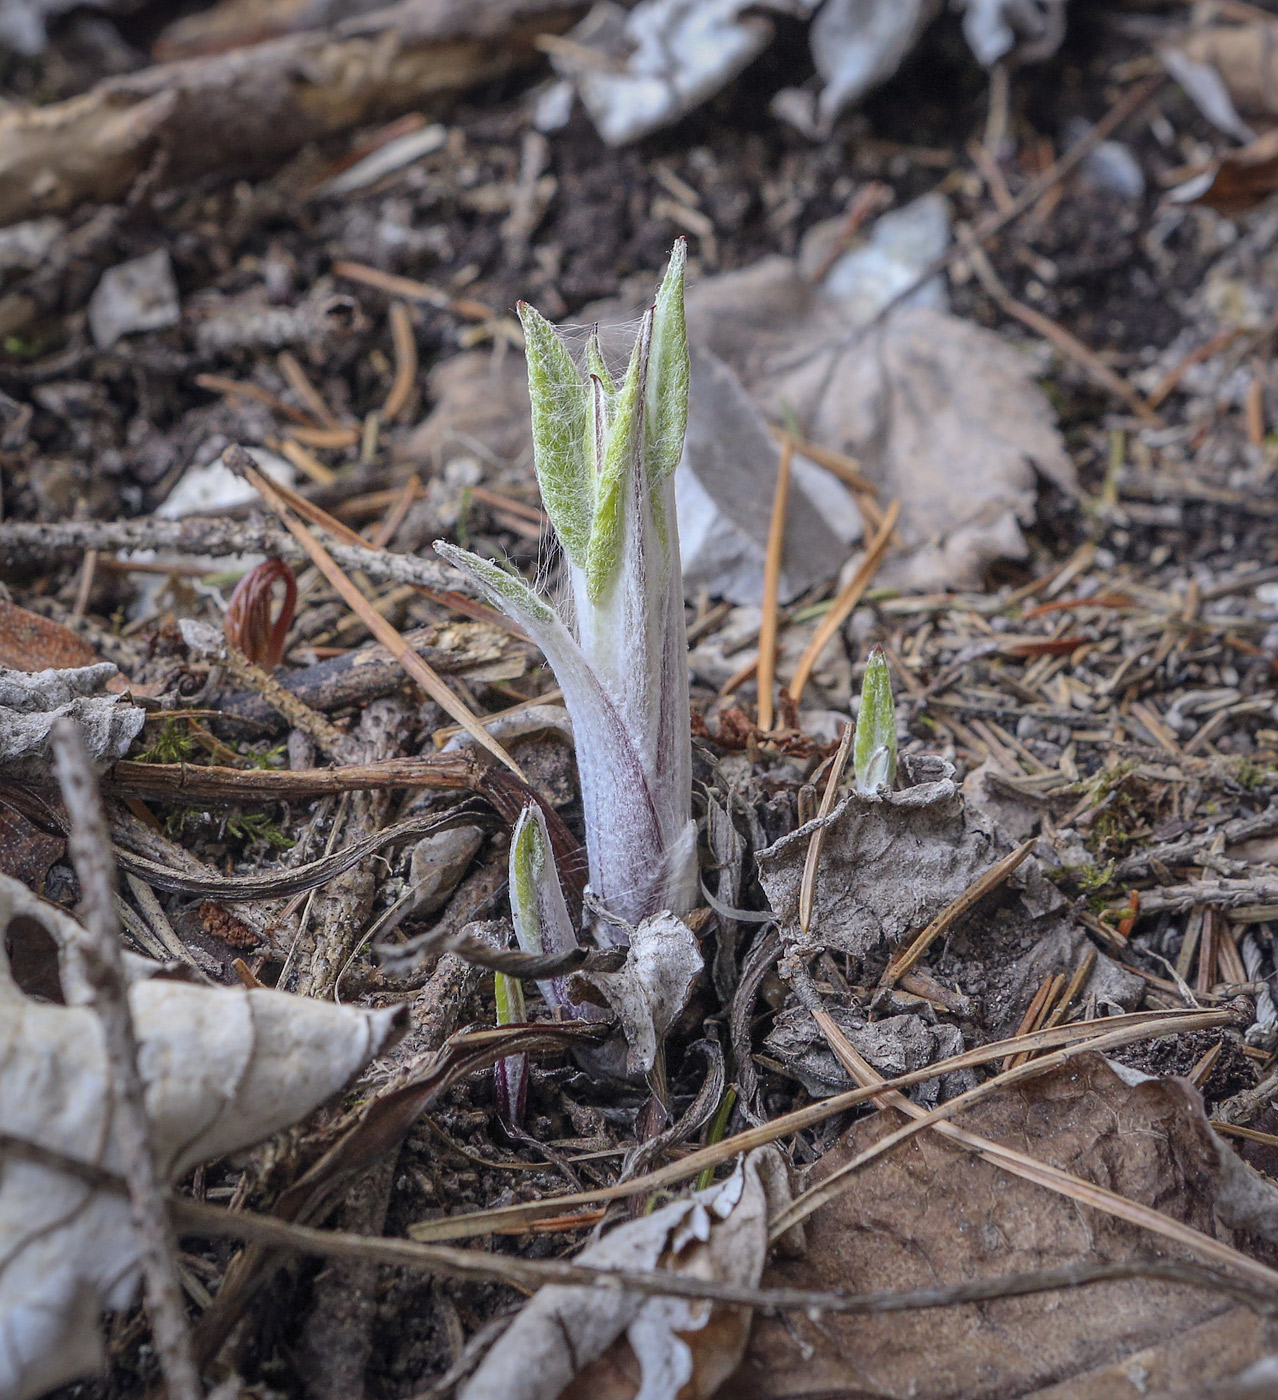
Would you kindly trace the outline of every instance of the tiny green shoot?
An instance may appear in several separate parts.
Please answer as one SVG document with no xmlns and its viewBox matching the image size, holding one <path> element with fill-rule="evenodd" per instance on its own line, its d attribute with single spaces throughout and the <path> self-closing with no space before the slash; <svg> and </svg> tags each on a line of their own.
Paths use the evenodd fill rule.
<svg viewBox="0 0 1278 1400">
<path fill-rule="evenodd" d="M 896 716 L 887 662 L 880 647 L 874 647 L 867 661 L 857 718 L 853 751 L 854 774 L 857 791 L 871 795 L 884 787 L 891 789 L 895 781 L 897 762 Z"/>
</svg>

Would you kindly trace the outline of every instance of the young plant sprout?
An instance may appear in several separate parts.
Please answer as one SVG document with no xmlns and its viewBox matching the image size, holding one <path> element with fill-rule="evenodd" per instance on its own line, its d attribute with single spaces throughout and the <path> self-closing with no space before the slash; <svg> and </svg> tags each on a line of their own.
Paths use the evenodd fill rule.
<svg viewBox="0 0 1278 1400">
<path fill-rule="evenodd" d="M 872 794 L 882 787 L 892 788 L 895 780 L 897 761 L 896 719 L 888 667 L 881 648 L 876 646 L 869 655 L 864 676 L 854 738 L 853 759 L 856 788 L 861 793 Z"/>
<path fill-rule="evenodd" d="M 528 1072 L 526 1054 L 503 1057 L 494 1067 L 498 1114 L 504 1123 L 517 1129 L 522 1126 L 526 1108 Z M 525 1006 L 522 985 L 518 978 L 495 972 L 496 1021 L 499 1026 L 523 1023 L 526 1019 Z"/>
<path fill-rule="evenodd" d="M 673 481 L 687 422 L 689 364 L 683 305 L 685 244 L 677 243 L 654 303 L 643 317 L 624 376 L 615 383 L 593 335 L 580 369 L 558 331 L 529 306 L 520 304 L 527 354 L 536 470 L 544 505 L 567 557 L 575 619 L 573 628 L 517 575 L 443 541 L 435 546 L 442 556 L 470 575 L 486 595 L 523 626 L 545 655 L 558 680 L 574 726 L 592 894 L 607 912 L 633 926 L 661 910 L 684 914 L 695 900 L 695 828 L 691 815 L 691 755 L 686 640 Z M 606 943 L 625 941 L 613 925 L 600 919 L 596 935 Z"/>
<path fill-rule="evenodd" d="M 576 948 L 577 941 L 558 876 L 542 807 L 530 802 L 519 815 L 512 833 L 509 858 L 509 893 L 514 927 L 521 951 L 534 955 L 562 953 Z M 567 980 L 561 977 L 539 980 L 537 985 L 547 1005 L 572 1017 L 582 1015 L 584 1009 L 575 1005 L 568 994 Z"/>
<path fill-rule="evenodd" d="M 224 618 L 224 630 L 228 641 L 239 648 L 249 659 L 270 673 L 282 662 L 287 635 L 293 619 L 297 598 L 296 580 L 291 568 L 281 560 L 271 559 L 261 563 L 244 575 L 233 592 Z M 285 586 L 279 613 L 272 624 L 271 618 L 273 585 L 279 580 Z"/>
</svg>

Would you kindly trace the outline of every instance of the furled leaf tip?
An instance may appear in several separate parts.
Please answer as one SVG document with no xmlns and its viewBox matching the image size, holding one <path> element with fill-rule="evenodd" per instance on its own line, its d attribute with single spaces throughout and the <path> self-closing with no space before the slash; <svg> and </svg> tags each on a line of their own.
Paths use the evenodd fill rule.
<svg viewBox="0 0 1278 1400">
<path fill-rule="evenodd" d="M 895 779 L 897 759 L 896 719 L 888 667 L 881 648 L 875 647 L 868 658 L 862 686 L 860 706 L 857 717 L 853 753 L 855 779 L 858 790 L 864 793 L 873 793 L 881 787 L 891 787 Z"/>
</svg>

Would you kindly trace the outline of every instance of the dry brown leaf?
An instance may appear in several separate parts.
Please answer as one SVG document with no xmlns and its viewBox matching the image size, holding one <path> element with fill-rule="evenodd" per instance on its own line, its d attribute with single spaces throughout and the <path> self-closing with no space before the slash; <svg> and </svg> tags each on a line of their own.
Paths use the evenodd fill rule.
<svg viewBox="0 0 1278 1400">
<path fill-rule="evenodd" d="M 1173 197 L 1203 204 L 1227 216 L 1243 213 L 1265 200 L 1278 188 L 1278 129 L 1266 133 L 1242 148 L 1226 151 L 1202 177 L 1195 177 L 1175 191 Z"/>
<path fill-rule="evenodd" d="M 100 659 L 88 642 L 68 627 L 0 599 L 0 666 L 20 671 L 39 671 L 47 669 L 65 669 L 92 665 Z"/>
<path fill-rule="evenodd" d="M 66 985 L 67 1006 L 34 999 L 15 982 L 7 957 L 0 957 L 0 1331 L 0 1396 L 23 1400 L 97 1368 L 101 1360 L 98 1314 L 130 1305 L 137 1290 L 139 1254 L 127 1194 L 21 1153 L 22 1143 L 118 1176 L 122 1166 L 113 1135 L 112 1079 L 96 1014 Z M 134 980 L 129 992 L 158 1168 L 169 1182 L 194 1166 L 250 1145 L 302 1117 L 338 1091 L 384 1047 L 402 1024 L 402 1011 L 364 1011 L 268 991 L 207 987 L 150 975 L 161 967 L 130 959 Z M 38 900 L 18 883 L 0 876 L 0 926 L 33 920 L 57 942 L 64 941 L 70 916 Z"/>
<path fill-rule="evenodd" d="M 760 1318 L 731 1392 L 735 1400 L 774 1400 L 831 1395 L 920 1400 L 990 1400 L 1031 1395 L 1040 1400 L 1088 1400 L 1145 1393 L 1192 1375 L 1197 1386 L 1240 1371 L 1278 1346 L 1275 1325 L 1216 1296 L 1145 1278 L 1020 1298 L 875 1316 Z M 862 1169 L 846 1191 L 811 1217 L 807 1258 L 768 1266 L 764 1286 L 902 1290 L 955 1284 L 1020 1272 L 1175 1253 L 1139 1229 L 1001 1172 L 934 1135 L 921 1135 Z M 1277 1237 L 1278 1191 L 1245 1166 L 1208 1127 L 1198 1093 L 1183 1079 L 1128 1081 L 1100 1056 L 1089 1056 L 970 1109 L 963 1126 L 1061 1167 L 1221 1238 L 1231 1239 L 1231 1225 Z M 810 1173 L 814 1183 L 898 1125 L 897 1114 L 881 1113 L 857 1123 Z"/>
<path fill-rule="evenodd" d="M 20 814 L 7 808 L 0 807 L 0 874 L 9 876 L 32 888 L 41 888 L 51 866 L 63 856 L 66 846 L 65 839 L 42 831 Z"/>
<path fill-rule="evenodd" d="M 732 1374 L 744 1353 L 750 1312 L 698 1300 L 592 1288 L 551 1286 L 542 1289 L 528 1303 L 461 1393 L 460 1400 L 670 1400 L 705 1400 Z M 790 1200 L 786 1170 L 777 1148 L 768 1146 L 748 1154 L 728 1179 L 620 1226 L 579 1254 L 578 1263 L 629 1270 L 668 1269 L 686 1277 L 751 1286 L 759 1280 L 767 1253 L 767 1221 Z"/>
<path fill-rule="evenodd" d="M 534 36 L 566 28 L 576 13 L 576 5 L 500 0 L 480 6 L 458 0 L 399 0 L 325 30 L 291 34 L 229 53 L 158 65 L 105 79 L 84 93 L 39 107 L 16 102 L 0 111 L 0 226 L 89 199 L 118 199 L 162 148 L 167 179 L 178 181 L 247 161 L 266 162 L 281 158 L 316 138 L 355 126 L 372 115 L 415 109 L 433 93 L 451 92 L 539 61 Z"/>
</svg>

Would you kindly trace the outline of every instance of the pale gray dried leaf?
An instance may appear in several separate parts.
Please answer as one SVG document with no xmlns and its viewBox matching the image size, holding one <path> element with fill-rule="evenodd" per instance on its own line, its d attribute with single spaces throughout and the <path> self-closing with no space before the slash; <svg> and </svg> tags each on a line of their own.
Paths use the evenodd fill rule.
<svg viewBox="0 0 1278 1400">
<path fill-rule="evenodd" d="M 752 266 L 698 283 L 688 294 L 689 335 L 733 366 L 766 415 L 779 422 L 792 412 L 813 442 L 851 454 L 887 497 L 902 500 L 899 530 L 907 549 L 893 556 L 883 577 L 916 588 L 978 584 L 986 565 L 997 558 L 1023 558 L 1028 548 L 1021 527 L 1034 519 L 1038 473 L 1069 494 L 1076 490 L 1076 473 L 1058 434 L 1050 402 L 1034 381 L 1033 365 L 994 333 L 933 307 L 903 304 L 873 329 L 857 331 L 876 300 L 862 278 L 842 289 L 836 264 L 825 287 L 811 287 L 790 258 L 768 257 Z"/>
<path fill-rule="evenodd" d="M 994 971 L 991 997 L 987 999 L 991 1031 L 997 1034 L 1012 1035 L 1044 978 L 1061 974 L 1070 977 L 1092 945 L 1086 930 L 1067 919 L 1046 929 L 1025 955 Z M 1147 988 L 1142 979 L 1100 950 L 1095 950 L 1096 954 L 1092 969 L 1079 991 L 1079 1004 L 1094 996 L 1102 1013 L 1136 1010 Z"/>
<path fill-rule="evenodd" d="M 158 1167 L 166 1181 L 174 1181 L 194 1165 L 245 1147 L 298 1120 L 344 1086 L 389 1041 L 403 1021 L 400 1011 L 365 1011 L 268 991 L 211 987 L 154 977 L 131 979 L 129 994 Z M 89 1184 L 84 1178 L 0 1149 L 0 1394 L 8 1400 L 26 1400 L 100 1365 L 99 1312 L 129 1306 L 137 1290 L 139 1253 L 126 1194 Z M 23 994 L 0 953 L 0 1134 L 116 1174 L 123 1166 L 113 1135 L 113 1091 L 98 1018 L 90 1007 L 38 1001 Z M 16 882 L 0 876 L 0 944 L 13 913 L 40 920 L 55 941 L 65 937 L 69 916 L 44 905 Z M 66 987 L 69 1002 L 81 989 Z"/>
<path fill-rule="evenodd" d="M 193 618 L 180 618 L 178 622 L 179 631 L 190 655 L 197 660 L 221 661 L 226 656 L 226 635 L 223 627 Z"/>
<path fill-rule="evenodd" d="M 89 302 L 87 316 L 94 343 L 101 349 L 108 349 L 124 336 L 138 332 L 173 327 L 180 320 L 180 301 L 167 249 L 159 248 L 152 252 L 110 268 L 104 272 Z"/>
<path fill-rule="evenodd" d="M 815 100 L 805 90 L 792 89 L 779 93 L 773 104 L 774 114 L 785 117 L 814 137 L 828 136 L 838 115 L 893 75 L 939 9 L 939 0 L 826 0 L 811 25 L 810 44 L 814 66 L 825 84 Z"/>
<path fill-rule="evenodd" d="M 990 67 L 1009 55 L 1021 63 L 1041 62 L 1055 53 L 1065 34 L 1065 0 L 955 0 L 956 7 L 964 11 L 963 30 L 970 48 L 983 66 Z"/>
<path fill-rule="evenodd" d="M 764 419 L 732 368 L 709 350 L 692 349 L 692 392 L 683 455 L 675 479 L 683 579 L 689 597 L 701 588 L 732 603 L 761 603 L 764 569 L 779 448 Z M 860 514 L 846 489 L 827 473 L 796 457 L 793 462 L 779 588 L 780 601 L 788 602 L 813 584 L 833 577 L 846 560 L 850 543 L 862 533 Z"/>
<path fill-rule="evenodd" d="M 62 715 L 72 718 L 80 728 L 91 760 L 100 771 L 123 756 L 142 728 L 146 714 L 141 708 L 125 703 L 120 695 L 103 692 L 105 683 L 118 672 L 115 665 L 106 661 L 85 667 L 29 672 L 0 668 L 0 770 L 10 777 L 47 777 L 51 770 L 52 756 L 48 735 L 53 722 Z"/>
<path fill-rule="evenodd" d="M 478 445 L 486 455 L 512 462 L 531 455 L 530 403 L 525 363 L 521 356 L 507 355 L 498 359 L 487 351 L 469 351 L 438 364 L 428 376 L 428 388 L 433 405 L 432 411 L 395 451 L 399 461 L 435 466 L 461 454 L 472 455 Z"/>
<path fill-rule="evenodd" d="M 797 939 L 799 894 L 810 838 L 821 827 L 826 833 L 817 875 L 809 940 L 860 957 L 882 941 L 894 944 L 924 927 L 1003 855 L 985 823 L 968 817 L 951 766 L 938 759 L 913 764 L 914 775 L 927 779 L 896 792 L 882 790 L 873 794 L 849 793 L 827 817 L 812 820 L 757 855 L 761 885 L 787 936 Z"/>
<path fill-rule="evenodd" d="M 641 1378 L 637 1400 L 670 1400 L 709 1395 L 735 1370 L 745 1346 L 750 1316 L 747 1310 L 718 1308 L 703 1300 L 652 1296 L 612 1289 L 552 1286 L 541 1289 L 522 1311 L 462 1391 L 460 1400 L 555 1400 L 574 1380 L 579 1394 L 598 1393 L 596 1363 L 609 1361 L 608 1350 L 629 1349 L 629 1372 L 637 1365 Z M 596 1267 L 650 1271 L 660 1266 L 702 1280 L 756 1285 L 767 1256 L 767 1220 L 789 1201 L 788 1179 L 778 1150 L 770 1145 L 748 1154 L 728 1179 L 622 1225 L 582 1251 L 576 1262 Z M 712 1317 L 737 1324 L 707 1330 Z"/>
<path fill-rule="evenodd" d="M 590 973 L 587 978 L 602 994 L 619 1019 L 628 1047 L 627 1067 L 631 1073 L 648 1073 L 655 1063 L 657 1051 L 668 1028 L 682 1011 L 703 964 L 696 938 L 681 920 L 665 910 L 640 922 L 631 932 L 625 965 L 616 973 Z"/>
<path fill-rule="evenodd" d="M 424 837 L 413 846 L 410 862 L 410 884 L 414 891 L 414 911 L 421 914 L 434 912 L 443 906 L 465 873 L 483 841 L 485 834 L 478 826 L 449 827 Z"/>
<path fill-rule="evenodd" d="M 917 1014 L 902 1014 L 871 1022 L 853 1008 L 835 1005 L 829 1012 L 841 1031 L 859 1053 L 886 1078 L 894 1077 L 962 1052 L 965 1047 L 960 1030 L 951 1024 L 930 1024 Z M 815 1098 L 827 1097 L 856 1087 L 856 1083 L 841 1065 L 809 1011 L 798 1005 L 780 1013 L 763 1044 Z M 914 1100 L 929 1107 L 976 1086 L 976 1078 L 971 1070 L 952 1073 L 916 1086 L 910 1093 Z"/>
<path fill-rule="evenodd" d="M 580 95 L 601 137 L 610 145 L 626 144 L 674 122 L 720 90 L 765 48 L 773 36 L 773 25 L 748 0 L 644 0 L 628 12 L 613 4 L 598 4 L 569 38 L 598 54 L 599 62 L 587 64 L 556 54 L 555 67 L 575 80 Z M 814 0 L 795 0 L 784 8 L 810 12 Z"/>
</svg>

